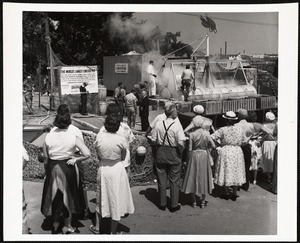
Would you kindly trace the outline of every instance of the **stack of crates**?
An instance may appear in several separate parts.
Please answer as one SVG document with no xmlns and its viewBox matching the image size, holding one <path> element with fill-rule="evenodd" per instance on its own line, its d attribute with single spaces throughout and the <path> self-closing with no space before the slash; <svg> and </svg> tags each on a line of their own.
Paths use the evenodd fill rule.
<svg viewBox="0 0 300 243">
<path fill-rule="evenodd" d="M 192 108 L 197 105 L 202 105 L 204 107 L 205 111 L 204 110 L 204 115 L 213 115 L 222 113 L 222 101 L 220 100 L 206 101 L 208 100 L 193 100 Z"/>
<path fill-rule="evenodd" d="M 226 113 L 228 111 L 232 111 L 236 112 L 237 111 L 241 108 L 243 108 L 244 103 L 242 99 L 234 99 L 232 100 L 223 100 L 222 105 L 222 113 Z"/>
<path fill-rule="evenodd" d="M 190 101 L 184 102 L 186 101 L 173 101 L 176 105 L 178 112 L 182 113 L 191 112 L 192 108 L 192 102 Z"/>
</svg>

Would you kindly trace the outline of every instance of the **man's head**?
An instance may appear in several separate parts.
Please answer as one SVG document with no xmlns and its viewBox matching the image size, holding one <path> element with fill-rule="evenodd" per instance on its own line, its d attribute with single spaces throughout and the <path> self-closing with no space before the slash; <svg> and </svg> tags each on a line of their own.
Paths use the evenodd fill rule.
<svg viewBox="0 0 300 243">
<path fill-rule="evenodd" d="M 121 82 L 119 82 L 118 85 L 118 87 L 124 87 L 124 84 Z"/>
<path fill-rule="evenodd" d="M 85 81 L 83 84 L 84 88 L 85 87 L 88 85 Z"/>
<path fill-rule="evenodd" d="M 142 97 L 146 97 L 147 95 L 147 91 L 146 90 L 142 90 L 141 95 L 142 93 Z"/>
<path fill-rule="evenodd" d="M 238 112 L 238 116 L 239 120 L 242 120 L 247 119 L 248 115 L 248 113 L 246 109 L 239 109 Z"/>
<path fill-rule="evenodd" d="M 190 69 L 190 65 L 188 63 L 186 66 L 186 69 Z"/>
<path fill-rule="evenodd" d="M 175 104 L 171 102 L 167 102 L 165 105 L 164 109 L 165 111 L 166 116 L 169 118 L 175 119 L 177 117 L 177 113 L 176 104 Z"/>
<path fill-rule="evenodd" d="M 152 60 L 151 59 L 149 63 L 152 65 L 154 65 L 154 61 Z"/>
</svg>

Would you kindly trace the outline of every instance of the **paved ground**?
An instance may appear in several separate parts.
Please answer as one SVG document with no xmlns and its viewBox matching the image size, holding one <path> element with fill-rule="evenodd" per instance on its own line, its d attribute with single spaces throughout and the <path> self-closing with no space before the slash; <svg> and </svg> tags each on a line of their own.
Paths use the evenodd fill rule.
<svg viewBox="0 0 300 243">
<path fill-rule="evenodd" d="M 135 206 L 135 213 L 121 220 L 119 226 L 118 230 L 132 235 L 151 234 L 174 234 L 205 235 L 273 235 L 277 233 L 277 196 L 269 192 L 269 186 L 260 180 L 257 185 L 251 185 L 248 192 L 241 190 L 238 192 L 240 197 L 235 202 L 230 200 L 227 201 L 219 197 L 220 193 L 217 187 L 212 195 L 207 196 L 208 205 L 205 209 L 195 208 L 191 207 L 188 195 L 180 194 L 180 201 L 183 205 L 180 211 L 172 213 L 168 210 L 164 211 L 158 210 L 157 203 L 158 194 L 156 185 L 142 186 L 131 187 Z M 28 223 L 33 234 L 51 234 L 51 222 L 40 213 L 40 207 L 43 183 L 24 181 L 24 187 L 28 213 Z M 41 109 L 37 109 L 38 101 L 36 95 L 34 101 L 35 116 L 24 113 L 23 119 L 24 123 L 31 124 L 37 124 L 47 113 Z M 73 225 L 79 228 L 81 234 L 91 234 L 88 227 L 94 219 L 92 214 L 91 219 L 85 220 L 74 219 Z M 95 192 L 88 191 L 89 208 L 93 214 L 95 210 Z M 109 220 L 103 220 L 101 233 L 109 233 Z M 151 122 L 157 114 L 163 111 L 151 111 L 149 119 Z M 54 118 L 53 113 L 50 118 L 44 121 L 42 124 L 51 124 Z M 42 97 L 42 104 L 48 105 L 48 97 Z M 140 129 L 139 117 L 138 117 L 136 129 Z M 94 121 L 98 123 L 99 117 L 95 117 Z M 23 104 L 24 112 L 27 105 Z"/>
<path fill-rule="evenodd" d="M 251 185 L 248 192 L 241 190 L 239 193 L 240 197 L 235 201 L 221 199 L 215 194 L 207 196 L 208 205 L 205 209 L 191 207 L 188 195 L 180 194 L 180 201 L 182 205 L 182 210 L 172 213 L 168 210 L 162 211 L 156 206 L 158 197 L 157 188 L 154 184 L 150 186 L 140 186 L 132 187 L 132 192 L 135 208 L 134 214 L 128 216 L 128 217 L 121 219 L 118 231 L 133 234 L 171 234 L 214 235 L 269 235 L 276 234 L 277 230 L 276 224 L 277 220 L 277 196 L 269 192 L 259 185 Z M 25 181 L 24 185 L 28 214 L 28 223 L 33 234 L 51 234 L 51 225 L 50 220 L 46 219 L 40 212 L 40 207 L 43 183 Z M 90 220 L 74 220 L 73 225 L 79 228 L 81 234 L 92 234 L 88 228 L 94 218 L 93 213 Z M 95 213 L 95 192 L 88 190 L 88 199 L 91 212 Z M 109 220 L 104 220 L 101 226 L 104 234 L 109 232 Z"/>
</svg>

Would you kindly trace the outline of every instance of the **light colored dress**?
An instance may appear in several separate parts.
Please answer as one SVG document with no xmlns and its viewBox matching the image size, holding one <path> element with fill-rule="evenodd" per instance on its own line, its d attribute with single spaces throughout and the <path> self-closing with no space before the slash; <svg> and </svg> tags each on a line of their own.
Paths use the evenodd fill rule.
<svg viewBox="0 0 300 243">
<path fill-rule="evenodd" d="M 211 168 L 211 158 L 208 149 L 210 142 L 209 143 L 210 136 L 209 132 L 204 130 L 200 128 L 190 134 L 189 147 L 190 154 L 189 159 L 188 165 L 183 183 L 182 190 L 185 193 L 194 193 L 197 195 L 201 196 L 201 194 L 211 194 L 212 190 L 214 187 Z"/>
<path fill-rule="evenodd" d="M 114 220 L 119 221 L 121 217 L 128 213 L 131 214 L 134 212 L 134 206 L 128 178 L 122 160 L 122 153 L 128 149 L 128 143 L 125 138 L 115 133 L 104 132 L 98 135 L 95 144 L 98 155 L 100 161 L 100 165 L 98 169 L 97 176 L 96 206 L 96 211 L 103 217 L 110 217 Z"/>
<path fill-rule="evenodd" d="M 249 143 L 251 146 L 251 170 L 257 170 L 258 168 L 259 149 L 257 145 L 257 140 L 250 140 Z"/>
<path fill-rule="evenodd" d="M 221 128 L 211 135 L 214 140 L 220 140 L 221 145 L 221 149 L 218 149 L 218 157 L 215 170 L 215 176 L 214 181 L 217 185 L 222 186 L 240 186 L 246 182 L 245 171 L 245 165 L 243 153 L 241 147 L 240 147 L 245 140 L 245 136 L 243 131 L 241 127 L 235 126 L 227 126 Z"/>
<path fill-rule="evenodd" d="M 264 127 L 265 132 L 263 136 L 262 153 L 262 160 L 263 168 L 264 172 L 273 172 L 274 154 L 275 148 L 277 143 L 276 142 L 274 136 L 273 138 L 273 133 L 275 128 L 275 124 L 273 123 L 265 123 L 267 124 L 263 124 L 263 129 Z"/>
<path fill-rule="evenodd" d="M 128 143 L 129 144 L 135 139 L 135 135 L 133 133 L 131 129 L 126 123 L 122 122 L 121 122 L 118 130 L 116 133 L 123 137 L 125 137 Z M 127 167 L 130 165 L 131 161 L 130 156 L 130 152 L 129 145 L 128 146 L 126 153 L 126 156 L 124 160 L 123 161 L 124 166 Z M 101 133 L 106 132 L 105 126 L 102 126 L 97 136 L 98 137 Z"/>
</svg>

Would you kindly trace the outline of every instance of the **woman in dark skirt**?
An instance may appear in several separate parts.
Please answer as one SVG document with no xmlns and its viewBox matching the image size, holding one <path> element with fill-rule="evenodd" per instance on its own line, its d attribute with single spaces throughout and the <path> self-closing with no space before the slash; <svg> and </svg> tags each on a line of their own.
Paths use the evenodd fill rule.
<svg viewBox="0 0 300 243">
<path fill-rule="evenodd" d="M 44 162 L 46 171 L 46 179 L 44 184 L 41 208 L 43 215 L 53 217 L 53 233 L 57 233 L 60 223 L 60 216 L 64 216 L 64 226 L 62 229 L 62 233 L 66 234 L 76 232 L 76 229 L 71 226 L 72 214 L 81 214 L 85 208 L 85 203 L 81 180 L 77 180 L 77 176 L 75 166 L 77 162 L 85 160 L 90 157 L 90 152 L 82 140 L 73 133 L 67 130 L 71 122 L 69 110 L 67 106 L 63 104 L 58 109 L 59 111 L 53 124 L 59 129 L 52 131 L 46 136 L 43 150 L 45 158 Z M 82 154 L 78 157 L 75 157 L 76 146 Z"/>
</svg>

